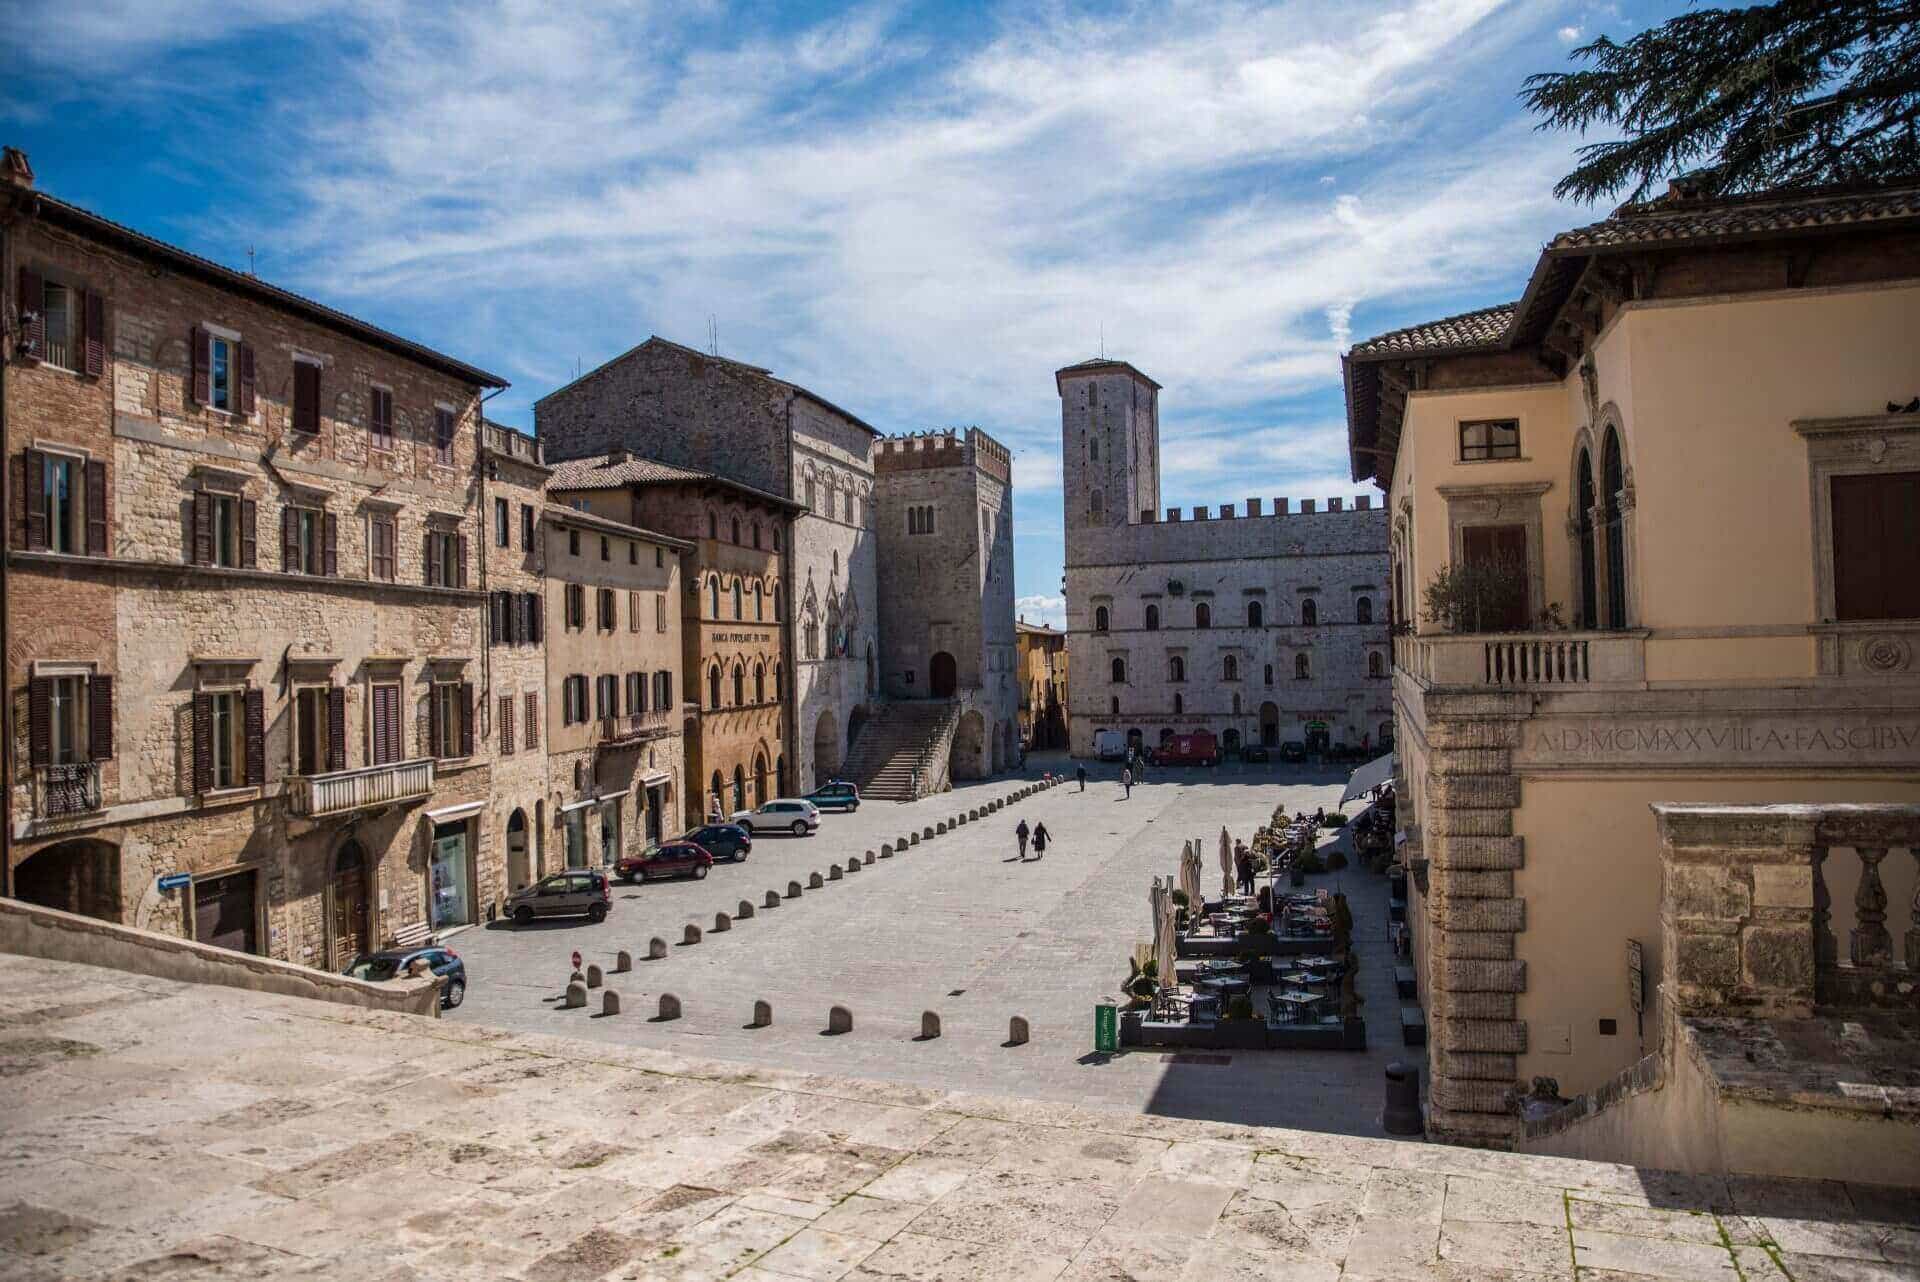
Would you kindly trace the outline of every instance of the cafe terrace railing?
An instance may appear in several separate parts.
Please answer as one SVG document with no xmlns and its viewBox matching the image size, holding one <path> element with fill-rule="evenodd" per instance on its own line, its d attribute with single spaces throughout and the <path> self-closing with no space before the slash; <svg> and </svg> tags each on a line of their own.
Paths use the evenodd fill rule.
<svg viewBox="0 0 1920 1282">
<path fill-rule="evenodd" d="M 287 782 L 288 807 L 293 814 L 308 818 L 317 818 L 359 810 L 407 803 L 429 797 L 434 787 L 434 763 L 431 757 L 329 773 L 294 777 Z"/>
<path fill-rule="evenodd" d="M 1451 634 L 1404 635 L 1394 638 L 1394 665 L 1427 685 L 1527 689 L 1594 686 L 1637 687 L 1645 681 L 1645 632 L 1547 632 L 1457 635 Z"/>
</svg>

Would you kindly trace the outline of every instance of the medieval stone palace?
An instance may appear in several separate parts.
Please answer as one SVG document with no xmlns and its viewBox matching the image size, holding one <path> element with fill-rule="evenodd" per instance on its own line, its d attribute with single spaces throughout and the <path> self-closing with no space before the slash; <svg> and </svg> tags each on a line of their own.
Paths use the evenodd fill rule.
<svg viewBox="0 0 1920 1282">
<path fill-rule="evenodd" d="M 1056 371 L 1062 416 L 1065 569 L 1070 661 L 1069 721 L 1072 752 L 1093 753 L 1097 730 L 1115 729 L 1148 746 L 1197 729 L 1215 733 L 1223 750 L 1295 742 L 1311 749 L 1378 747 L 1392 735 L 1388 605 L 1387 516 L 1366 497 L 1328 501 L 1248 498 L 1244 508 L 1194 506 L 1187 520 L 1179 507 L 1160 508 L 1159 384 L 1124 361 L 1095 359 Z"/>
</svg>

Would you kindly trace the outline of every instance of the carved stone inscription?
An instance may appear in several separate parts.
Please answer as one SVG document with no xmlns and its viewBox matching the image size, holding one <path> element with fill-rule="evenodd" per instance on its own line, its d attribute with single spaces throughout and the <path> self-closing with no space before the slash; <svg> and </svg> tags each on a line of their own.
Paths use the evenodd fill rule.
<svg viewBox="0 0 1920 1282">
<path fill-rule="evenodd" d="M 1660 718 L 1543 719 L 1527 724 L 1515 762 L 1518 768 L 1568 768 L 1617 766 L 1757 768 L 1804 764 L 1873 767 L 1920 765 L 1920 718 L 1891 718 L 1863 713 L 1822 714 L 1810 712 L 1802 716 L 1768 716 L 1754 719 Z"/>
</svg>

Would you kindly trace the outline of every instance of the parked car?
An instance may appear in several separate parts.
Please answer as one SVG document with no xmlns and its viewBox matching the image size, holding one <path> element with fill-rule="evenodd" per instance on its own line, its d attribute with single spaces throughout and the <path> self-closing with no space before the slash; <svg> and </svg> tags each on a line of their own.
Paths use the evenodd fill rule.
<svg viewBox="0 0 1920 1282">
<path fill-rule="evenodd" d="M 466 970 L 464 962 L 453 950 L 437 945 L 418 948 L 384 950 L 357 957 L 342 973 L 347 977 L 370 982 L 386 982 L 405 975 L 414 959 L 425 959 L 435 975 L 444 979 L 441 995 L 442 1006 L 449 1009 L 462 1005 L 466 983 Z"/>
<path fill-rule="evenodd" d="M 1271 760 L 1269 749 L 1263 745 L 1256 744 L 1248 746 L 1245 750 L 1243 758 L 1246 763 L 1265 763 Z"/>
<path fill-rule="evenodd" d="M 1279 758 L 1281 762 L 1291 764 L 1304 764 L 1308 758 L 1306 745 L 1298 741 L 1288 741 L 1281 744 L 1279 750 Z"/>
<path fill-rule="evenodd" d="M 686 833 L 680 840 L 698 845 L 709 852 L 716 860 L 724 858 L 736 862 L 745 862 L 752 845 L 750 831 L 736 824 L 709 824 Z"/>
<path fill-rule="evenodd" d="M 1127 758 L 1128 738 L 1123 731 L 1108 729 L 1100 729 L 1095 732 L 1094 744 L 1095 752 L 1098 759 L 1104 761 L 1119 761 Z"/>
<path fill-rule="evenodd" d="M 700 879 L 706 876 L 714 861 L 714 855 L 707 849 L 691 840 L 682 839 L 649 846 L 638 856 L 623 856 L 616 865 L 616 871 L 627 881 L 636 882 L 682 876 Z"/>
<path fill-rule="evenodd" d="M 572 869 L 550 875 L 510 896 L 506 906 L 507 914 L 519 925 L 527 925 L 540 916 L 586 915 L 593 923 L 603 920 L 612 906 L 610 884 L 604 873 L 591 870 Z"/>
<path fill-rule="evenodd" d="M 732 822 L 744 828 L 750 833 L 763 829 L 791 831 L 795 836 L 811 835 L 819 828 L 819 811 L 812 802 L 804 799 L 777 799 L 765 803 L 756 809 L 735 812 L 731 817 Z"/>
<path fill-rule="evenodd" d="M 1219 762 L 1219 751 L 1215 736 L 1209 731 L 1202 730 L 1186 734 L 1177 734 L 1160 744 L 1154 758 L 1155 764 L 1215 766 Z"/>
<path fill-rule="evenodd" d="M 803 799 L 811 802 L 819 809 L 838 809 L 850 813 L 857 811 L 861 802 L 857 785 L 844 781 L 833 781 L 805 795 Z"/>
</svg>

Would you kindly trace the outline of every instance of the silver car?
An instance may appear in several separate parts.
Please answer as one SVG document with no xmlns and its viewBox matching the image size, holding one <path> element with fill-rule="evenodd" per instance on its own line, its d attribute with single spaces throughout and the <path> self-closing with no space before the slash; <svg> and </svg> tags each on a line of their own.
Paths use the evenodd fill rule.
<svg viewBox="0 0 1920 1282">
<path fill-rule="evenodd" d="M 540 916 L 584 915 L 594 922 L 604 920 L 611 906 L 610 884 L 605 874 L 598 871 L 575 869 L 552 874 L 510 896 L 506 906 L 507 913 L 518 925 L 527 925 Z"/>
<path fill-rule="evenodd" d="M 754 809 L 738 811 L 731 816 L 731 822 L 745 828 L 751 834 L 766 831 L 786 830 L 797 836 L 812 835 L 820 826 L 819 810 L 812 803 L 803 799 L 775 799 Z"/>
</svg>

